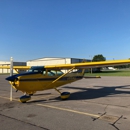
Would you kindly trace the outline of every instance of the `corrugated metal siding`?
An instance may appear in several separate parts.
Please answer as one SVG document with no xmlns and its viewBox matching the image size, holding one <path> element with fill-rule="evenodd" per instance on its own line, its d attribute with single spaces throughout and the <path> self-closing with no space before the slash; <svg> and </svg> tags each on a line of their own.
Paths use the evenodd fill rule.
<svg viewBox="0 0 130 130">
<path fill-rule="evenodd" d="M 42 64 L 42 66 L 46 65 L 61 64 L 65 64 L 78 63 L 83 61 L 83 59 L 73 58 L 40 58 L 42 59 L 38 59 L 27 61 L 27 66 L 41 66 Z"/>
<path fill-rule="evenodd" d="M 26 62 L 13 62 L 13 65 L 16 66 L 26 66 Z M 0 61 L 0 66 L 10 66 L 10 62 L 8 61 Z M 10 69 L 0 69 L 0 73 L 10 73 Z M 18 71 L 21 72 L 25 72 L 23 71 Z M 14 72 L 15 74 L 15 71 Z"/>
<path fill-rule="evenodd" d="M 0 61 L 0 66 L 9 66 L 10 64 L 10 62 L 8 61 Z M 0 73 L 10 73 L 10 70 L 8 69 L 0 69 Z"/>
<path fill-rule="evenodd" d="M 56 58 L 46 58 L 44 59 L 39 59 L 41 60 L 37 59 L 39 60 L 29 61 L 27 62 L 27 66 L 40 66 L 43 65 L 41 66 L 47 65 L 60 64 L 70 64 L 70 58 L 65 59 L 67 58 L 58 58 L 60 59 Z"/>
</svg>

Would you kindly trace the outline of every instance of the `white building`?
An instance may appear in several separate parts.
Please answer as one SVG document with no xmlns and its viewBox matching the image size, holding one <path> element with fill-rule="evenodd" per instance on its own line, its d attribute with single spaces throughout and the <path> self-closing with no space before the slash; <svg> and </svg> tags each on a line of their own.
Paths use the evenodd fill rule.
<svg viewBox="0 0 130 130">
<path fill-rule="evenodd" d="M 51 57 L 44 57 L 46 58 L 41 58 L 27 61 L 27 66 L 41 66 L 50 65 L 65 64 L 79 63 L 84 61 L 88 61 L 89 63 L 90 60 L 75 58 L 65 58 Z M 67 71 L 63 70 L 61 71 L 65 72 Z"/>
<path fill-rule="evenodd" d="M 64 64 L 79 63 L 83 61 L 83 60 L 87 61 L 91 61 L 89 60 L 84 59 L 72 58 L 57 58 L 49 57 L 51 58 L 47 57 L 45 58 L 41 58 L 27 61 L 27 66 L 40 66 L 49 65 Z"/>
<path fill-rule="evenodd" d="M 89 62 L 91 60 L 86 59 L 88 60 L 84 59 L 74 58 L 67 58 L 53 57 L 44 57 L 46 58 L 42 58 L 26 61 L 28 62 L 13 62 L 13 65 L 16 66 L 27 66 L 25 65 L 30 66 L 41 66 L 59 64 L 66 64 L 79 63 L 84 61 L 84 60 Z M 0 61 L 0 66 L 10 66 L 10 61 Z M 0 73 L 10 73 L 10 69 L 0 69 Z M 15 74 L 15 71 L 14 72 Z"/>
<path fill-rule="evenodd" d="M 26 62 L 13 62 L 13 65 L 16 66 L 26 66 Z M 10 66 L 10 61 L 0 61 L 0 66 Z M 0 73 L 10 73 L 10 69 L 0 69 Z M 15 71 L 14 72 L 15 74 Z M 20 72 L 21 72 L 21 71 L 20 70 Z"/>
</svg>

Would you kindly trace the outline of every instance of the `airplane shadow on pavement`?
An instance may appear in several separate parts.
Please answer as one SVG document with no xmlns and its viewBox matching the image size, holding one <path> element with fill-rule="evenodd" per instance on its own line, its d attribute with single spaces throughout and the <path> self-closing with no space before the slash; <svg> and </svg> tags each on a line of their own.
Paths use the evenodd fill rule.
<svg viewBox="0 0 130 130">
<path fill-rule="evenodd" d="M 94 99 L 102 97 L 114 97 L 117 93 L 118 95 L 120 94 L 130 94 L 130 85 L 127 85 L 123 86 L 95 86 L 92 88 L 86 88 L 76 87 L 66 86 L 62 87 L 64 91 L 64 88 L 67 89 L 67 90 L 69 93 L 69 89 L 77 90 L 74 92 L 72 92 L 68 100 L 81 100 Z M 52 98 L 51 98 L 47 101 L 46 99 L 34 100 L 27 103 L 42 102 L 46 103 L 51 102 L 58 102 L 62 101 L 62 100 L 59 95 L 58 97 Z M 47 94 L 51 95 L 50 93 Z M 126 98 L 127 95 L 125 95 Z M 40 95 L 42 95 L 41 93 Z M 45 95 L 44 93 L 43 95 Z"/>
<path fill-rule="evenodd" d="M 127 85 L 123 86 L 110 86 L 112 87 L 108 86 L 110 87 L 106 86 L 94 86 L 94 88 L 88 88 L 74 87 L 66 86 L 62 88 L 73 89 L 77 89 L 81 91 L 78 91 L 71 93 L 69 100 L 78 100 L 89 99 L 93 99 L 103 97 L 112 96 L 118 94 L 130 94 L 130 85 Z"/>
</svg>

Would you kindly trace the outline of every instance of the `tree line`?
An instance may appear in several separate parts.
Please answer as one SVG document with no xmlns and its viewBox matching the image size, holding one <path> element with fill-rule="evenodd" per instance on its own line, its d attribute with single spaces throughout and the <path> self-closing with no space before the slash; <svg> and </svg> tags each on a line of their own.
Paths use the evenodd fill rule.
<svg viewBox="0 0 130 130">
<path fill-rule="evenodd" d="M 106 61 L 106 57 L 105 57 L 101 54 L 97 54 L 99 55 L 95 55 L 92 59 L 92 62 L 105 61 Z M 114 66 L 114 68 L 121 69 L 130 68 L 130 64 L 126 65 Z M 101 68 L 97 68 L 97 71 L 101 71 Z M 129 57 L 129 59 L 130 59 L 130 58 Z"/>
</svg>

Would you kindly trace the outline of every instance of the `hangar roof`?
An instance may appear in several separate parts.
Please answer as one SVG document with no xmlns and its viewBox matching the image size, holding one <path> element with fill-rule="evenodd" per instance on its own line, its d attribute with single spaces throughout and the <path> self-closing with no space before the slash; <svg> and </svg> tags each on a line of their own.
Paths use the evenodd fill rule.
<svg viewBox="0 0 130 130">
<path fill-rule="evenodd" d="M 82 59 L 80 58 L 75 58 L 63 57 L 44 57 L 42 58 L 35 59 L 31 60 L 29 60 L 26 62 L 31 61 L 44 60 L 49 60 L 54 59 L 52 60 L 63 59 Z"/>
</svg>

